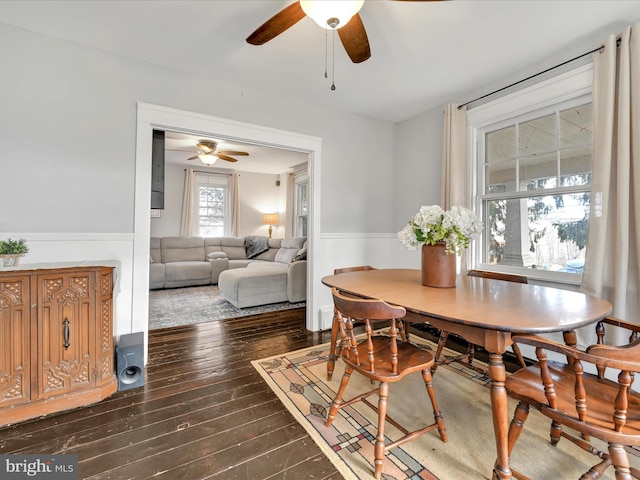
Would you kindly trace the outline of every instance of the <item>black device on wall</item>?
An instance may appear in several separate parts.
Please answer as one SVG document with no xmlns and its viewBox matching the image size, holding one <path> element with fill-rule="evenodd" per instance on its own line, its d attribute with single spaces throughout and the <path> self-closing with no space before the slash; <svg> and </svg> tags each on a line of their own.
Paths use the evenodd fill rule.
<svg viewBox="0 0 640 480">
<path fill-rule="evenodd" d="M 119 391 L 131 389 L 144 385 L 144 336 L 142 332 L 121 335 L 116 350 L 116 362 L 118 386 Z"/>
<path fill-rule="evenodd" d="M 151 200 L 151 209 L 164 209 L 164 188 L 165 166 L 165 131 L 153 130 L 152 153 L 152 177 Z"/>
</svg>

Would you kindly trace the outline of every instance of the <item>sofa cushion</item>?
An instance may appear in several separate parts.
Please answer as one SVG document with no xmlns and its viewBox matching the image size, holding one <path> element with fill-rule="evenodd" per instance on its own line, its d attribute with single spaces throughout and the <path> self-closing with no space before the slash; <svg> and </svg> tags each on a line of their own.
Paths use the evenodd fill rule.
<svg viewBox="0 0 640 480">
<path fill-rule="evenodd" d="M 268 243 L 269 249 L 255 257 L 254 256 L 254 260 L 262 260 L 270 262 L 275 262 L 275 256 L 277 252 L 280 248 L 282 240 L 281 238 L 272 238 L 268 239 Z"/>
<path fill-rule="evenodd" d="M 159 263 L 155 263 L 150 264 L 149 273 L 149 289 L 160 289 L 164 288 L 165 272 L 165 264 Z"/>
<path fill-rule="evenodd" d="M 167 263 L 187 261 L 198 261 L 205 262 L 204 243 L 203 237 L 161 237 L 162 263 Z"/>
<path fill-rule="evenodd" d="M 211 284 L 212 272 L 212 266 L 209 262 L 201 261 L 186 261 L 184 262 L 173 262 L 165 264 L 165 275 L 164 288 L 170 288 L 195 285 L 206 285 Z"/>
<path fill-rule="evenodd" d="M 256 260 L 248 259 L 237 259 L 235 260 L 229 260 L 228 264 L 228 268 L 230 269 L 243 268 L 247 267 L 248 265 L 255 261 Z"/>
<path fill-rule="evenodd" d="M 220 275 L 218 284 L 221 297 L 239 308 L 287 301 L 287 272 L 283 269 L 266 267 L 258 268 L 254 267 L 250 269 L 236 269 L 224 271 Z"/>
<path fill-rule="evenodd" d="M 246 252 L 243 237 L 220 237 L 220 247 L 221 251 L 225 252 L 230 260 L 233 259 L 246 259 Z"/>
<path fill-rule="evenodd" d="M 297 253 L 297 250 L 291 249 L 286 249 L 282 248 L 276 253 L 275 260 L 276 263 L 282 263 L 287 264 L 292 262 L 294 257 Z"/>
<path fill-rule="evenodd" d="M 276 254 L 275 258 L 275 262 L 282 263 L 291 263 L 294 259 L 299 250 L 303 247 L 306 240 L 304 237 L 293 237 L 289 238 L 286 238 L 282 240 L 280 248 Z"/>
<path fill-rule="evenodd" d="M 207 258 L 210 259 L 217 259 L 228 258 L 226 253 L 221 251 L 219 252 L 211 252 L 207 254 Z"/>
<path fill-rule="evenodd" d="M 162 263 L 161 250 L 161 238 L 157 237 L 151 237 L 150 242 L 150 255 L 151 259 L 150 263 Z"/>
</svg>

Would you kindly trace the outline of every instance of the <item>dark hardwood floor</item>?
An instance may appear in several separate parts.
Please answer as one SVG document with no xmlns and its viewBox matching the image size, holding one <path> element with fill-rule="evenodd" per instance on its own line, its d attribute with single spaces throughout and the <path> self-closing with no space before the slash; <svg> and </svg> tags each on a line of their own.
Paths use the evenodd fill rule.
<svg viewBox="0 0 640 480">
<path fill-rule="evenodd" d="M 330 341 L 330 332 L 311 333 L 305 329 L 304 308 L 199 324 L 151 331 L 149 337 L 149 356 L 144 387 L 118 392 L 99 404 L 0 429 L 0 454 L 21 453 L 44 454 L 77 454 L 79 459 L 79 479 L 144 479 L 148 478 L 197 480 L 202 479 L 338 479 L 342 477 L 249 363 L 253 360 Z M 426 325 L 411 331 L 437 342 L 437 332 Z M 464 351 L 464 344 L 449 343 L 450 347 Z"/>
<path fill-rule="evenodd" d="M 178 479 L 303 479 L 338 479 L 342 477 L 251 366 L 249 361 L 329 341 L 328 333 L 310 333 L 304 327 L 304 308 L 248 317 L 151 331 L 149 337 L 149 356 L 144 387 L 117 393 L 99 404 L 0 429 L 0 453 L 75 454 L 79 456 L 79 479 L 143 479 L 147 478 Z"/>
</svg>

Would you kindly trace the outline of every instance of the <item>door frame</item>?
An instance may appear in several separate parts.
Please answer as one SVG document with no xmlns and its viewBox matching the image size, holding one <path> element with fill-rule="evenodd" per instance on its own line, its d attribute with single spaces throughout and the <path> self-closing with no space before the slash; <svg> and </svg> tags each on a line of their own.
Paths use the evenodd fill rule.
<svg viewBox="0 0 640 480">
<path fill-rule="evenodd" d="M 134 228 L 132 287 L 132 320 L 131 331 L 144 331 L 146 337 L 148 332 L 149 298 L 150 211 L 152 134 L 153 129 L 168 130 L 202 136 L 214 136 L 225 140 L 241 142 L 302 152 L 308 154 L 309 196 L 310 204 L 309 213 L 308 240 L 306 325 L 309 330 L 317 330 L 318 326 L 312 314 L 315 309 L 313 303 L 313 273 L 315 269 L 320 230 L 317 226 L 320 218 L 320 206 L 321 138 L 218 117 L 140 102 L 137 102 Z"/>
</svg>

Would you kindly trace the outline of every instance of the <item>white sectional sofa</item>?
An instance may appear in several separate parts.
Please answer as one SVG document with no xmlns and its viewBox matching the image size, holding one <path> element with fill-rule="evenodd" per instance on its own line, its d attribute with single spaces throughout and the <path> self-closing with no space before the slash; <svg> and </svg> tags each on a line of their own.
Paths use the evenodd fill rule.
<svg viewBox="0 0 640 480">
<path fill-rule="evenodd" d="M 298 237 L 279 239 L 269 239 L 263 237 L 151 237 L 150 277 L 150 289 L 156 289 L 218 284 L 222 296 L 238 308 L 287 301 L 292 303 L 306 301 L 306 238 Z M 230 273 L 236 271 L 245 273 Z"/>
</svg>

